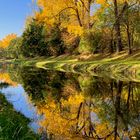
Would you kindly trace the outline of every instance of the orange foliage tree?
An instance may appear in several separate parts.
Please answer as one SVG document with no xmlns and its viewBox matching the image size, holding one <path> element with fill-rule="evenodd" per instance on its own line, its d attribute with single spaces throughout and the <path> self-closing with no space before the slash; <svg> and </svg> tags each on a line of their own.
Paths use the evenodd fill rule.
<svg viewBox="0 0 140 140">
<path fill-rule="evenodd" d="M 1 40 L 0 41 L 0 48 L 4 48 L 3 49 L 8 47 L 10 43 L 13 39 L 17 38 L 17 35 L 12 33 L 12 34 L 7 35 L 6 37 Z"/>
</svg>

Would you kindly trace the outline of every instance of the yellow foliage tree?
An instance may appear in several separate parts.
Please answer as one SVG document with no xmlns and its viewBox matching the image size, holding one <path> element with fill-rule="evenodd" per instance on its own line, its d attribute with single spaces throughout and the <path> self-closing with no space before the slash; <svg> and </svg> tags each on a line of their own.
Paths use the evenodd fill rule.
<svg viewBox="0 0 140 140">
<path fill-rule="evenodd" d="M 17 35 L 12 33 L 12 34 L 7 35 L 6 37 L 1 40 L 0 41 L 0 48 L 4 48 L 3 49 L 9 46 L 9 45 L 11 41 L 12 40 L 16 38 L 17 36 Z"/>
<path fill-rule="evenodd" d="M 59 23 L 63 28 L 67 27 L 69 32 L 77 35 L 81 35 L 82 34 L 84 29 L 88 29 L 92 27 L 93 24 L 91 20 L 92 15 L 91 14 L 92 10 L 91 6 L 92 7 L 94 3 L 94 0 L 57 0 L 57 4 L 55 0 L 38 0 L 37 2 L 38 6 L 42 9 L 41 12 L 36 12 L 35 16 L 38 21 L 42 21 L 47 24 L 51 24 L 51 25 L 55 22 Z"/>
</svg>

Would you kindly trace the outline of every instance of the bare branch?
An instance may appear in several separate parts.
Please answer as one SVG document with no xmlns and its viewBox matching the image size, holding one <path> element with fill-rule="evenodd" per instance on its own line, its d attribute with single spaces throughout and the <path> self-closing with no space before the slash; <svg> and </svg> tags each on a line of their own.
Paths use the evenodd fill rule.
<svg viewBox="0 0 140 140">
<path fill-rule="evenodd" d="M 83 6 L 84 6 L 88 13 L 89 11 L 90 13 L 89 9 L 88 9 L 83 1 L 84 0 L 80 0 Z"/>
</svg>

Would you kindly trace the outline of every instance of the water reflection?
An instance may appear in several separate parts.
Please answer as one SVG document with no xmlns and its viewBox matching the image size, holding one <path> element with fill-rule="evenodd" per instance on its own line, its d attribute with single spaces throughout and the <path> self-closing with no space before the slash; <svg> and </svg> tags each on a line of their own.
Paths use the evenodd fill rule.
<svg viewBox="0 0 140 140">
<path fill-rule="evenodd" d="M 16 99 L 17 95 L 15 94 L 11 94 L 12 88 L 13 87 L 8 87 L 8 84 L 2 83 L 1 82 L 0 86 L 2 89 L 0 92 L 0 139 L 3 140 L 10 140 L 27 139 L 39 139 L 39 136 L 38 136 L 29 129 L 28 125 L 30 122 L 28 118 L 26 118 L 23 116 L 24 115 L 27 115 L 27 113 L 29 110 L 29 108 L 27 112 L 20 109 L 26 109 L 26 104 L 24 104 L 24 103 L 24 99 L 20 99 L 18 100 L 23 101 L 22 103 L 23 107 L 19 104 L 19 101 L 15 100 L 10 100 L 12 99 Z M 6 86 L 8 90 L 7 91 L 9 90 L 9 92 L 7 92 L 3 89 L 6 88 Z M 7 99 L 10 103 L 9 103 L 5 100 Z M 10 105 L 11 102 L 14 106 Z M 4 98 L 3 94 L 4 95 L 6 96 Z M 22 113 L 24 114 L 22 115 L 22 114 L 20 113 Z M 18 96 L 21 97 L 23 96 Z M 3 88 L 2 87 L 3 85 Z M 4 90 L 4 93 L 3 92 Z"/>
<path fill-rule="evenodd" d="M 31 121 L 29 125 L 30 125 L 35 132 L 37 132 L 39 128 L 38 121 L 40 117 L 41 119 L 41 116 L 37 114 L 36 110 L 32 103 L 29 101 L 28 97 L 23 88 L 21 85 L 19 85 L 15 87 L 9 86 L 5 88 L 2 88 L 0 91 L 6 98 L 8 102 L 12 104 L 14 109 L 18 112 L 19 112 L 25 116 L 25 117 L 30 119 Z"/>
<path fill-rule="evenodd" d="M 139 84 L 128 82 L 130 83 L 124 83 L 121 81 L 109 81 L 107 82 L 102 79 L 95 77 L 90 78 L 85 75 L 81 79 L 83 80 L 79 82 L 81 88 L 77 89 L 73 86 L 74 82 L 72 82 L 72 85 L 66 82 L 65 83 L 67 91 L 66 90 L 67 95 L 63 97 L 58 101 L 52 98 L 52 95 L 45 99 L 45 103 L 38 106 L 39 113 L 45 114 L 45 119 L 40 122 L 41 126 L 46 128 L 46 131 L 51 134 L 54 139 L 61 138 L 65 138 L 65 139 L 69 137 L 74 138 L 79 138 L 108 139 L 128 139 L 135 138 L 140 139 L 139 129 L 140 131 L 140 103 L 139 101 L 140 97 L 138 87 Z M 65 89 L 61 94 L 65 95 Z"/>
<path fill-rule="evenodd" d="M 9 102 L 13 104 L 14 109 L 18 111 L 31 120 L 32 120 L 30 126 L 38 131 L 38 133 L 42 134 L 42 139 L 98 139 L 107 139 L 112 140 L 125 139 L 140 139 L 140 84 L 130 81 L 126 82 L 104 78 L 94 77 L 90 75 L 84 74 L 80 74 L 66 73 L 55 71 L 48 71 L 40 69 L 31 68 L 27 67 L 18 68 L 15 72 L 13 66 L 8 73 L 15 83 L 16 82 L 21 84 L 15 87 L 9 86 L 11 87 L 5 87 L 1 90 Z M 39 125 L 35 124 L 37 119 L 37 124 Z"/>
</svg>

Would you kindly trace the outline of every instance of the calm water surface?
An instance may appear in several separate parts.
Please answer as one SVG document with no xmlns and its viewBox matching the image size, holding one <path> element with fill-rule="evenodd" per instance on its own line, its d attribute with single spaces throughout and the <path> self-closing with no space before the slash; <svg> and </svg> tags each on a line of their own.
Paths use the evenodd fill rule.
<svg viewBox="0 0 140 140">
<path fill-rule="evenodd" d="M 124 140 L 135 139 L 140 140 L 140 84 L 132 81 L 121 81 L 102 77 L 94 77 L 86 73 L 80 74 L 74 74 L 69 72 L 49 71 L 35 68 L 10 65 L 1 65 L 0 74 L 0 140 L 20 140 L 25 139 L 58 140 L 85 140 L 83 139 Z"/>
</svg>

